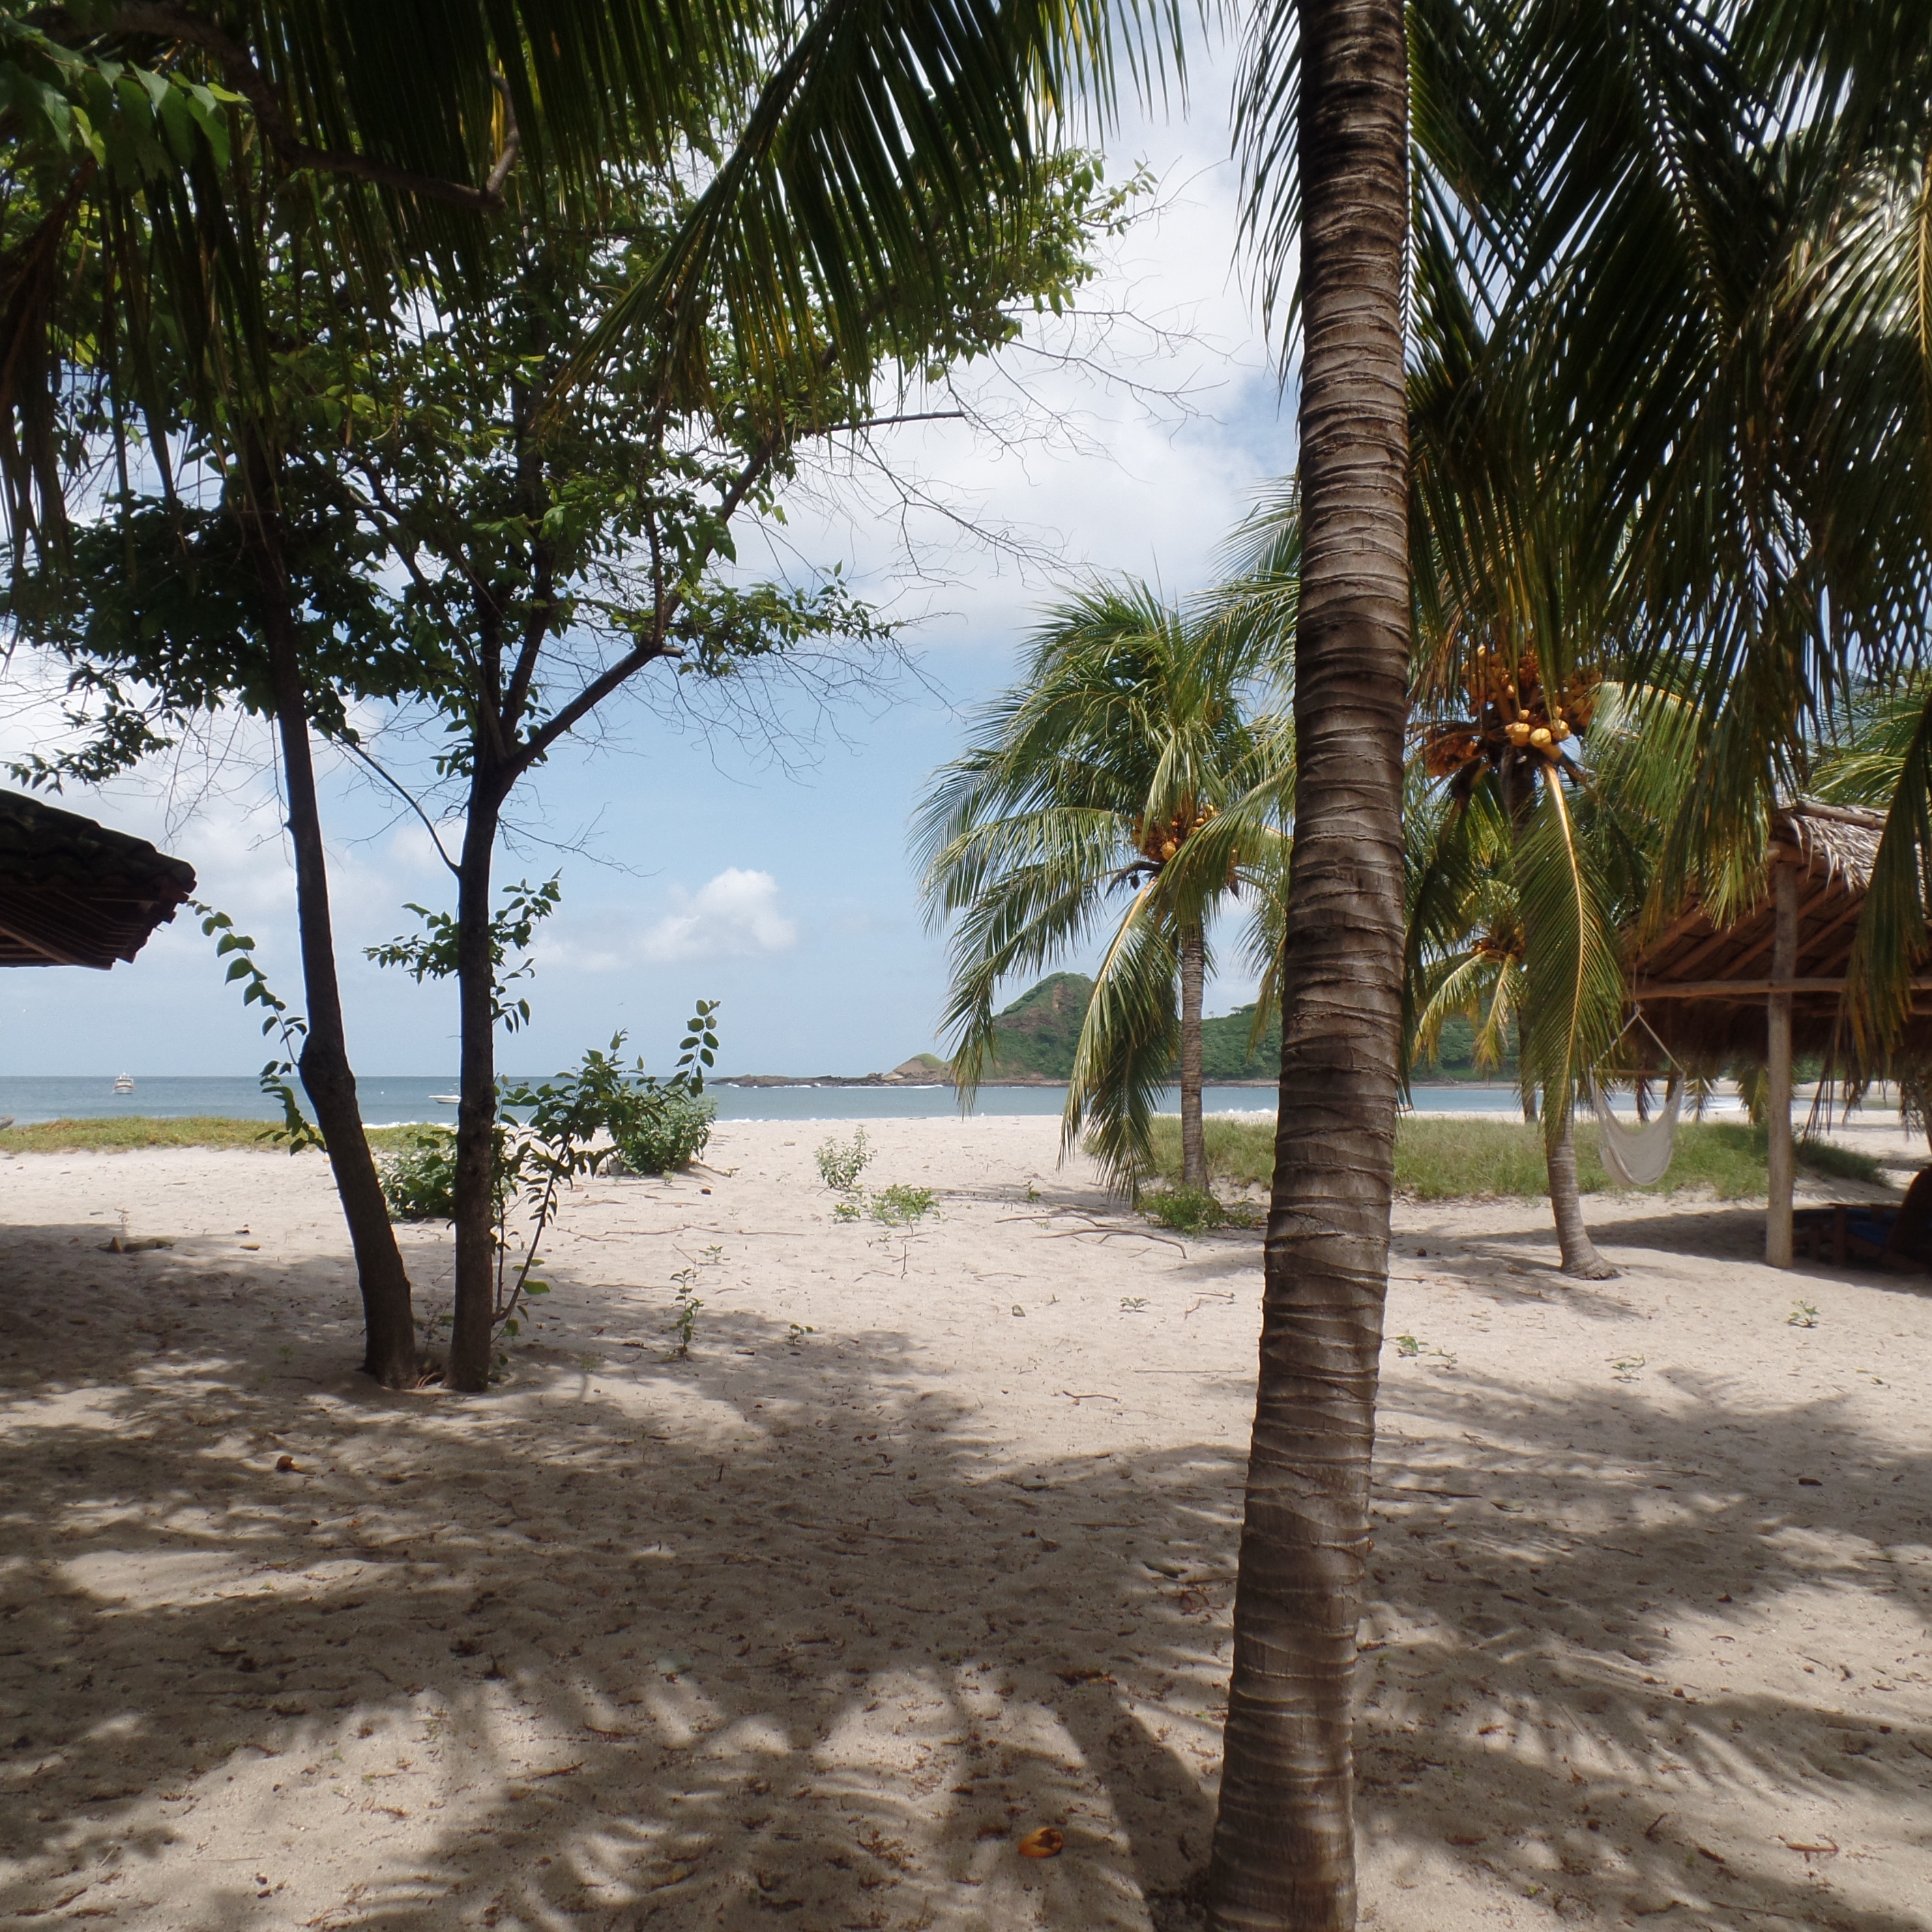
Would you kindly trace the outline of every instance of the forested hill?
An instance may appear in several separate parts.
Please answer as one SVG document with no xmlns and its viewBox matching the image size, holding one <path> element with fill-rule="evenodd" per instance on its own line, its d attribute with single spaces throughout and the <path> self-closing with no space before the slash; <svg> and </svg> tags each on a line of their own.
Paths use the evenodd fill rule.
<svg viewBox="0 0 1932 1932">
<path fill-rule="evenodd" d="M 1064 1081 L 1070 1075 L 1093 982 L 1085 975 L 1070 972 L 1052 974 L 1030 988 L 1000 1013 L 994 1024 L 998 1044 L 988 1078 Z M 1275 1016 L 1251 1052 L 1250 1045 L 1256 1006 L 1252 1004 L 1203 1023 L 1204 1074 L 1207 1081 L 1272 1080 L 1279 1072 L 1280 1045 L 1280 1016 Z M 1419 1079 L 1511 1078 L 1514 1071 L 1514 1059 L 1496 1071 L 1479 1076 L 1472 1064 L 1473 1030 L 1466 1021 L 1452 1020 L 1444 1027 L 1441 1060 L 1414 1070 Z"/>
<path fill-rule="evenodd" d="M 1084 974 L 1060 972 L 1042 980 L 1004 1010 L 995 1020 L 996 1045 L 991 1078 L 1028 1075 L 1057 1082 L 1069 1078 L 1094 982 Z"/>
<path fill-rule="evenodd" d="M 1069 1078 L 1093 982 L 1086 975 L 1061 972 L 1042 980 L 1004 1010 L 994 1023 L 998 1042 L 992 1077 L 1030 1076 L 1058 1082 Z M 1255 1008 L 1251 1005 L 1229 1015 L 1203 1022 L 1204 1075 L 1210 1080 L 1272 1078 L 1280 1068 L 1280 1025 L 1275 1019 L 1258 1050 L 1251 1055 L 1247 1046 Z"/>
<path fill-rule="evenodd" d="M 1272 1015 L 1262 1039 L 1252 1054 L 1249 1048 L 1256 1006 L 1251 1004 L 1223 1016 L 1204 1019 L 1202 1025 L 1204 1077 L 1207 1081 L 1278 1078 L 1280 1069 L 1281 1037 L 1279 1012 Z"/>
</svg>

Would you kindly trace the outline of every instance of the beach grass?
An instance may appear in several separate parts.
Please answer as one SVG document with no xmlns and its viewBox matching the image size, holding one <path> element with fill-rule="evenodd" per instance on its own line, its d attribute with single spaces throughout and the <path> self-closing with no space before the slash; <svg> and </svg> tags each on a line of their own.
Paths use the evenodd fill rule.
<svg viewBox="0 0 1932 1932">
<path fill-rule="evenodd" d="M 214 1116 L 165 1117 L 127 1116 L 58 1120 L 0 1130 L 0 1152 L 11 1154 L 54 1154 L 180 1148 L 277 1149 L 281 1144 L 270 1138 L 273 1122 Z M 412 1126 L 372 1127 L 367 1130 L 370 1145 L 380 1153 L 408 1146 L 418 1130 Z"/>
<path fill-rule="evenodd" d="M 1398 1193 L 1423 1200 L 1492 1197 L 1542 1198 L 1548 1193 L 1541 1128 L 1520 1121 L 1408 1116 L 1397 1120 L 1395 1182 Z M 1762 1198 L 1766 1191 L 1766 1138 L 1762 1130 L 1735 1122 L 1686 1122 L 1678 1127 L 1672 1166 L 1662 1182 L 1645 1192 L 1706 1192 L 1720 1199 Z M 1208 1116 L 1204 1124 L 1210 1180 L 1238 1186 L 1266 1187 L 1273 1170 L 1274 1122 Z M 1801 1141 L 1797 1154 L 1801 1165 L 1834 1178 L 1872 1183 L 1884 1178 L 1880 1164 L 1870 1156 L 1826 1142 Z M 1586 1194 L 1618 1191 L 1598 1157 L 1597 1125 L 1579 1120 L 1576 1129 L 1580 1183 Z M 1154 1124 L 1158 1178 L 1173 1185 L 1180 1179 L 1179 1118 L 1160 1115 Z"/>
</svg>

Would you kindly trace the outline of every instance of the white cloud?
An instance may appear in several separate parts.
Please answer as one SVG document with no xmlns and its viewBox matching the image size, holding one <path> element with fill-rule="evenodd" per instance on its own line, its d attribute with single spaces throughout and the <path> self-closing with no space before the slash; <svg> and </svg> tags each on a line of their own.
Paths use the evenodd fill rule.
<svg viewBox="0 0 1932 1932">
<path fill-rule="evenodd" d="M 641 937 L 637 956 L 650 963 L 676 963 L 705 958 L 784 951 L 796 943 L 796 926 L 778 910 L 778 884 L 772 874 L 730 867 L 716 875 L 693 895 L 674 886 L 671 896 L 678 909 L 659 920 Z"/>
</svg>

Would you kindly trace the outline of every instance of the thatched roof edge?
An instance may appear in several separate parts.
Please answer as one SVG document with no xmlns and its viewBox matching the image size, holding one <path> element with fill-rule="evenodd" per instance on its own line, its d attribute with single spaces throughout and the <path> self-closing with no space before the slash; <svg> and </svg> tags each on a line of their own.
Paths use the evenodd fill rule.
<svg viewBox="0 0 1932 1932">
<path fill-rule="evenodd" d="M 1886 820 L 1884 814 L 1862 808 L 1839 806 L 1801 799 L 1778 807 L 1772 816 L 1773 831 L 1789 838 L 1812 867 L 1822 863 L 1827 878 L 1842 878 L 1852 890 L 1862 892 L 1870 884 Z"/>
</svg>

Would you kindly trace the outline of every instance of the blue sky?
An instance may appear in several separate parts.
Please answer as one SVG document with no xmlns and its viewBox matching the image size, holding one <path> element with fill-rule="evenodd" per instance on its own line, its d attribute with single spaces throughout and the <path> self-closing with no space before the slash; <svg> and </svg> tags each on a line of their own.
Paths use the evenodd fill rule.
<svg viewBox="0 0 1932 1932">
<path fill-rule="evenodd" d="M 895 477 L 822 470 L 789 505 L 783 540 L 794 558 L 844 566 L 857 588 L 897 616 L 918 673 L 890 703 L 841 708 L 787 770 L 739 742 L 676 730 L 640 703 L 614 710 L 607 741 L 556 756 L 518 796 L 521 834 L 499 862 L 500 880 L 562 874 L 564 909 L 546 929 L 530 993 L 534 1023 L 502 1052 L 508 1070 L 550 1072 L 620 1028 L 662 1070 L 694 998 L 720 998 L 727 1071 L 866 1072 L 932 1047 L 946 983 L 944 941 L 923 929 L 905 840 L 909 814 L 933 770 L 960 748 L 967 713 L 1010 680 L 1028 623 L 1054 586 L 1095 571 L 1144 573 L 1180 595 L 1210 579 L 1217 550 L 1262 482 L 1292 466 L 1292 424 L 1235 268 L 1235 172 L 1225 160 L 1220 81 L 1197 73 L 1194 122 L 1130 127 L 1108 146 L 1114 174 L 1146 159 L 1160 179 L 1159 208 L 1118 242 L 1075 324 L 1044 328 L 970 384 L 980 423 L 910 426 L 884 444 Z M 0 975 L 0 1074 L 250 1073 L 266 1056 L 256 1024 L 221 980 L 209 943 L 185 915 L 113 973 L 20 970 Z M 158 842 L 196 865 L 202 894 L 252 932 L 277 989 L 299 1006 L 290 878 L 263 730 L 225 725 L 221 737 L 100 794 L 69 793 L 70 806 Z M 360 949 L 410 927 L 404 902 L 448 902 L 426 834 L 354 773 L 334 772 L 326 800 L 352 1056 L 367 1073 L 446 1075 L 454 1066 L 453 994 L 368 965 Z M 0 753 L 46 733 L 51 715 L 16 660 L 0 727 Z M 1251 998 L 1251 982 L 1233 974 L 1214 988 L 1210 1011 Z"/>
</svg>

